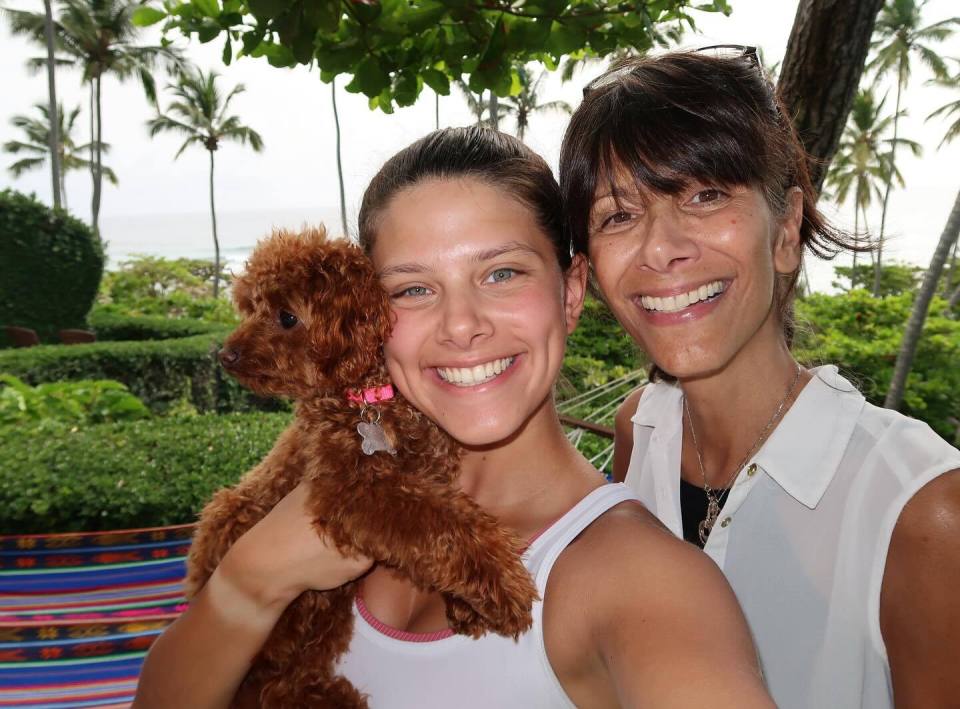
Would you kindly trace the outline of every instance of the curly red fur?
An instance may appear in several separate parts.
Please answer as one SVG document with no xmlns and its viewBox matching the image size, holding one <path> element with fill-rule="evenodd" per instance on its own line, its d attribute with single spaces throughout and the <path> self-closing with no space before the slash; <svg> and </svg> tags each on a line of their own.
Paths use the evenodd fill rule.
<svg viewBox="0 0 960 709">
<path fill-rule="evenodd" d="M 231 373 L 258 394 L 296 398 L 296 417 L 264 460 L 233 487 L 219 491 L 203 510 L 189 557 L 187 584 L 189 597 L 201 588 L 231 545 L 306 477 L 312 482 L 310 503 L 315 527 L 347 554 L 360 554 L 399 571 L 421 589 L 440 591 L 446 597 L 448 622 L 455 631 L 476 637 L 488 631 L 516 637 L 530 626 L 535 587 L 521 561 L 522 543 L 455 486 L 460 452 L 454 441 L 399 395 L 378 405 L 382 426 L 398 453 L 362 454 L 357 428 L 360 407 L 346 398 L 346 389 L 362 389 L 388 382 L 381 348 L 391 329 L 389 301 L 367 256 L 347 241 L 328 239 L 321 228 L 297 234 L 281 231 L 259 244 L 233 289 L 235 303 L 245 319 L 225 343 L 220 356 Z M 333 669 L 351 641 L 355 583 L 331 591 L 303 593 L 288 607 L 262 649 L 234 699 L 235 707 L 365 707 L 365 698 Z M 281 310 L 297 318 L 293 327 L 283 327 Z"/>
</svg>

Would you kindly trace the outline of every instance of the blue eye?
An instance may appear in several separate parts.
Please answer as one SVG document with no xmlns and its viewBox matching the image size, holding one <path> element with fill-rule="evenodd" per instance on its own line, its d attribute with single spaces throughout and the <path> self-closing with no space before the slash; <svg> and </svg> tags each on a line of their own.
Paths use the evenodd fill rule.
<svg viewBox="0 0 960 709">
<path fill-rule="evenodd" d="M 400 291 L 393 295 L 395 298 L 404 297 L 421 297 L 428 294 L 428 289 L 423 286 L 411 286 Z"/>
<path fill-rule="evenodd" d="M 517 272 L 511 268 L 500 268 L 493 271 L 488 278 L 487 280 L 495 283 L 510 280 Z"/>
</svg>

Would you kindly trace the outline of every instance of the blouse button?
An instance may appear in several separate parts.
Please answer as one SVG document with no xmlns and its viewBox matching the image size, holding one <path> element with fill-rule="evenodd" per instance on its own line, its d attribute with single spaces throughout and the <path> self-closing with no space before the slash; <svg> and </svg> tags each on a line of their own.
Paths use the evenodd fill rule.
<svg viewBox="0 0 960 709">
<path fill-rule="evenodd" d="M 751 463 L 747 470 L 747 473 L 748 477 L 752 477 L 757 471 L 758 467 L 756 463 Z"/>
<path fill-rule="evenodd" d="M 721 527 L 724 528 L 728 527 L 731 523 L 732 522 L 732 518 L 730 516 L 726 516 L 721 522 Z"/>
</svg>

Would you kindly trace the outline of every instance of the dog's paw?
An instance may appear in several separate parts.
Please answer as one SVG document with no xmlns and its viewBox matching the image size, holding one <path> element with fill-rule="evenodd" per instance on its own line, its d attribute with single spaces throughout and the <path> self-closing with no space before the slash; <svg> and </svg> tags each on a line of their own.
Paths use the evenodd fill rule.
<svg viewBox="0 0 960 709">
<path fill-rule="evenodd" d="M 445 596 L 446 616 L 451 629 L 456 633 L 474 638 L 478 638 L 493 630 L 482 615 L 475 610 L 470 604 L 463 600 L 452 596 Z"/>
</svg>

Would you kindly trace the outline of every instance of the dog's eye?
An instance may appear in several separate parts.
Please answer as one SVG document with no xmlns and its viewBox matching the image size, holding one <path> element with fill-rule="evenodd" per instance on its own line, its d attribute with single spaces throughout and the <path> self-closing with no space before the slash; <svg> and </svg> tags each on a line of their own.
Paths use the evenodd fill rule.
<svg viewBox="0 0 960 709">
<path fill-rule="evenodd" d="M 293 314 L 282 309 L 279 313 L 279 322 L 284 329 L 292 329 L 298 322 L 297 317 Z"/>
</svg>

